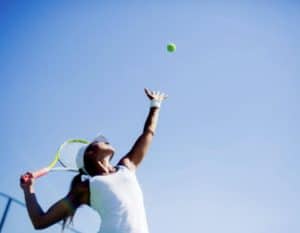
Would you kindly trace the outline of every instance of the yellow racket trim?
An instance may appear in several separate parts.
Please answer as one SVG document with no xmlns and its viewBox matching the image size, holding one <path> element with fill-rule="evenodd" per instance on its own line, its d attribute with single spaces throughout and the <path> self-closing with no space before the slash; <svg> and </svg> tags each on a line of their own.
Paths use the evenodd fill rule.
<svg viewBox="0 0 300 233">
<path fill-rule="evenodd" d="M 58 149 L 55 154 L 55 158 L 54 159 L 48 167 L 49 170 L 53 168 L 59 160 L 60 157 L 60 153 L 62 149 L 66 144 L 77 143 L 89 144 L 89 141 L 88 141 L 84 139 L 70 139 L 66 141 L 58 148 Z"/>
</svg>

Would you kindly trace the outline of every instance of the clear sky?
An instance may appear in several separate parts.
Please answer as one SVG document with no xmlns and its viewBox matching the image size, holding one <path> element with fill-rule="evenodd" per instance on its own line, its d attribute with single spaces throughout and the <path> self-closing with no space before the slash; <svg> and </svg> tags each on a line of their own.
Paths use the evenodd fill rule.
<svg viewBox="0 0 300 233">
<path fill-rule="evenodd" d="M 144 87 L 168 93 L 169 99 L 163 103 L 156 135 L 151 148 L 137 174 L 143 190 L 149 225 L 150 233 L 183 232 L 228 233 L 300 233 L 300 191 L 299 122 L 300 80 L 300 3 L 296 1 L 244 1 L 240 4 L 235 1 L 88 1 L 2 1 L 0 3 L 0 101 L 1 111 L 0 120 L 1 190 L 23 201 L 23 195 L 18 183 L 19 175 L 28 170 L 33 170 L 48 164 L 59 144 L 69 138 L 77 137 L 91 139 L 99 132 L 105 134 L 117 149 L 114 162 L 128 151 L 141 132 L 149 107 L 149 102 L 143 92 Z M 72 174 L 58 173 L 39 179 L 36 183 L 37 196 L 44 210 L 67 193 Z M 13 205 L 3 233 L 34 232 L 24 209 Z M 75 217 L 74 226 L 86 233 L 96 232 L 100 222 L 97 213 L 83 206 Z M 166 53 L 166 44 L 171 41 L 177 44 L 177 53 Z M 41 232 L 60 232 L 57 226 Z M 0 211 L 4 211 L 4 199 L 0 197 Z"/>
</svg>

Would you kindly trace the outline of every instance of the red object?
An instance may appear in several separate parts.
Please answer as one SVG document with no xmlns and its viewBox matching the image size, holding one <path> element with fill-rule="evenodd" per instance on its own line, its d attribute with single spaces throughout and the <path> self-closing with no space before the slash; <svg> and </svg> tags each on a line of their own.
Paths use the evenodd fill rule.
<svg viewBox="0 0 300 233">
<path fill-rule="evenodd" d="M 38 178 L 42 176 L 47 174 L 50 170 L 48 167 L 44 167 L 46 168 L 43 168 L 39 170 L 32 173 L 32 177 L 34 178 Z M 22 176 L 21 181 L 23 182 L 21 183 L 25 183 L 28 182 L 31 177 L 29 174 L 25 174 L 27 175 Z"/>
</svg>

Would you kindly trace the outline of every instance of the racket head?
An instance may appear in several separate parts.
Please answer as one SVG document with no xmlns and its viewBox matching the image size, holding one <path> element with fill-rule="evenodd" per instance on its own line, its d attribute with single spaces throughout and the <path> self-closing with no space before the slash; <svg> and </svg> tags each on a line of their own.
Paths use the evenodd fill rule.
<svg viewBox="0 0 300 233">
<path fill-rule="evenodd" d="M 50 171 L 56 170 L 75 171 L 75 172 L 79 170 L 77 167 L 76 160 L 77 156 L 79 152 L 85 150 L 85 149 L 89 143 L 87 140 L 83 139 L 70 139 L 66 141 L 58 148 L 56 152 L 55 157 L 51 164 L 46 167 L 45 167 L 34 172 L 32 172 L 32 177 L 37 178 L 45 175 Z M 21 177 L 21 182 L 24 183 L 29 182 L 31 178 L 30 175 L 26 174 Z M 54 167 L 58 162 L 62 165 L 62 168 Z"/>
<path fill-rule="evenodd" d="M 84 151 L 89 143 L 87 140 L 83 139 L 70 139 L 66 141 L 65 141 L 58 149 L 55 155 L 55 159 L 50 166 L 52 169 L 56 164 L 58 161 L 64 169 L 65 168 L 71 170 L 78 170 L 76 161 L 78 153 L 84 153 Z"/>
</svg>

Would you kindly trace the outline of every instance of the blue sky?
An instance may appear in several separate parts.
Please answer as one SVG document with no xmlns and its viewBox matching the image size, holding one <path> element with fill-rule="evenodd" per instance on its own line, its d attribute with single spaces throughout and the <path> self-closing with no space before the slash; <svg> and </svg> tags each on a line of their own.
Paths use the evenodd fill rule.
<svg viewBox="0 0 300 233">
<path fill-rule="evenodd" d="M 143 92 L 144 87 L 167 92 L 170 98 L 162 105 L 160 120 L 153 144 L 137 174 L 144 192 L 149 225 L 151 233 L 178 232 L 235 233 L 295 233 L 300 231 L 299 138 L 300 62 L 300 4 L 296 1 L 257 2 L 187 1 L 89 1 L 23 1 L 1 1 L 0 14 L 0 98 L 1 114 L 0 118 L 1 190 L 23 201 L 23 195 L 18 183 L 19 175 L 28 170 L 34 170 L 48 163 L 60 143 L 69 138 L 77 137 L 91 139 L 99 132 L 105 133 L 117 150 L 114 162 L 128 151 L 141 131 L 150 105 Z M 42 178 L 36 182 L 37 197 L 44 209 L 67 193 L 72 174 L 59 173 Z M 25 232 L 34 232 L 24 209 L 12 205 L 4 231 L 12 233 Z M 84 206 L 75 217 L 74 226 L 85 233 L 97 232 L 100 223 L 96 213 Z M 167 53 L 165 47 L 169 41 L 177 44 L 177 53 Z M 60 232 L 58 225 L 43 232 Z M 5 202 L 0 198 L 0 212 Z"/>
</svg>

